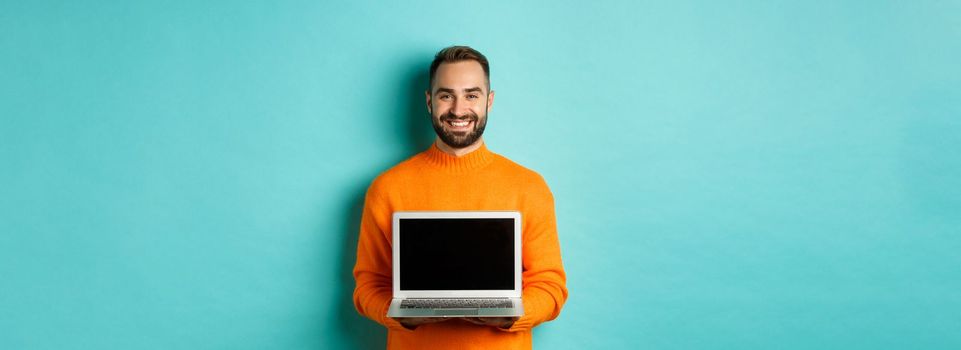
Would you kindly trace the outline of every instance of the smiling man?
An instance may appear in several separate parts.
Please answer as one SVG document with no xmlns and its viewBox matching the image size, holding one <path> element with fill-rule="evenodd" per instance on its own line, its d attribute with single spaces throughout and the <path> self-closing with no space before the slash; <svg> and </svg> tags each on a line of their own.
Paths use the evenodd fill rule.
<svg viewBox="0 0 961 350">
<path fill-rule="evenodd" d="M 487 116 L 494 99 L 494 92 L 489 90 L 487 65 L 474 60 L 468 60 L 453 62 L 446 62 L 442 60 L 436 60 L 431 69 L 431 90 L 425 92 L 427 109 L 431 114 L 433 127 L 438 136 L 437 146 L 443 151 L 452 155 L 459 156 L 473 152 L 483 144 L 481 137 L 486 127 Z M 478 81 L 481 75 L 485 76 L 482 81 Z"/>
<path fill-rule="evenodd" d="M 426 93 L 426 104 L 437 138 L 431 147 L 384 172 L 373 181 L 366 194 L 354 274 L 356 285 L 353 297 L 356 308 L 363 315 L 388 328 L 388 349 L 530 349 L 532 345 L 532 328 L 557 317 L 567 297 L 566 276 L 562 265 L 556 226 L 553 195 L 540 175 L 488 150 L 482 138 L 495 97 L 490 85 L 488 60 L 479 52 L 466 46 L 452 46 L 439 51 L 430 67 L 430 86 Z M 523 301 L 525 313 L 521 318 L 413 318 L 395 319 L 385 316 L 392 298 L 391 217 L 394 211 L 435 211 L 440 210 L 518 210 L 522 216 Z"/>
</svg>

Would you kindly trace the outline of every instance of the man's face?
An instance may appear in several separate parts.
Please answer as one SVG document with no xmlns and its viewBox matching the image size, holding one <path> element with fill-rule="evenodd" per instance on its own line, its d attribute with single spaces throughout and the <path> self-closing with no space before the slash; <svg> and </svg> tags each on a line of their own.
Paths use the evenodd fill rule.
<svg viewBox="0 0 961 350">
<path fill-rule="evenodd" d="M 453 148 L 465 148 L 477 142 L 482 135 L 486 126 L 488 112 L 493 103 L 494 93 L 488 90 L 487 81 L 482 67 L 477 61 L 470 60 L 453 63 L 444 63 L 440 65 L 435 73 L 431 90 L 426 93 L 427 105 L 430 112 L 434 130 L 445 144 Z"/>
</svg>

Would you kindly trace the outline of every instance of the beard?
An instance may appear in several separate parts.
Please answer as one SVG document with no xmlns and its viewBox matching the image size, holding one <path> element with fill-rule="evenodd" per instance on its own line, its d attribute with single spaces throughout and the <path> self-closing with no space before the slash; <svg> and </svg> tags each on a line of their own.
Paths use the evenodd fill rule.
<svg viewBox="0 0 961 350">
<path fill-rule="evenodd" d="M 462 116 L 456 116 L 450 111 L 436 118 L 431 118 L 433 127 L 435 132 L 442 141 L 449 146 L 457 149 L 464 148 L 473 144 L 482 136 L 486 126 L 486 114 L 482 119 L 476 113 L 470 112 Z M 454 132 L 447 129 L 446 126 L 448 121 L 454 121 L 456 120 L 465 120 L 473 123 L 473 128 L 466 132 Z"/>
</svg>

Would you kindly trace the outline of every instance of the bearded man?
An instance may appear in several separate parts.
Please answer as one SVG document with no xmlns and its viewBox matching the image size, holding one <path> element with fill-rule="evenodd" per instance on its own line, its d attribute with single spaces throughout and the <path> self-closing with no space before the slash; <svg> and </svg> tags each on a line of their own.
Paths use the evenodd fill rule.
<svg viewBox="0 0 961 350">
<path fill-rule="evenodd" d="M 490 88 L 490 72 L 487 57 L 467 46 L 452 46 L 439 51 L 431 64 L 429 88 L 425 93 L 427 110 L 437 137 L 430 148 L 394 166 L 377 177 L 368 188 L 361 222 L 356 264 L 353 271 L 356 284 L 352 299 L 359 313 L 388 328 L 387 349 L 532 349 L 532 329 L 539 324 L 557 318 L 567 297 L 566 277 L 562 264 L 556 225 L 553 194 L 539 174 L 487 149 L 482 137 L 494 99 L 494 92 Z M 386 315 L 392 299 L 392 214 L 396 211 L 436 211 L 441 210 L 479 211 L 516 210 L 522 214 L 522 272 L 524 316 L 517 318 L 490 317 L 476 318 L 391 318 Z"/>
</svg>

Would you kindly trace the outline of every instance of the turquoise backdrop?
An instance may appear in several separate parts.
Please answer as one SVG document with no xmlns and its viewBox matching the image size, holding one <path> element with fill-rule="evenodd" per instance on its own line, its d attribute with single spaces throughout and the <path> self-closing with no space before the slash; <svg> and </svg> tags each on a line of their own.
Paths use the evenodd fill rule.
<svg viewBox="0 0 961 350">
<path fill-rule="evenodd" d="M 384 346 L 386 331 L 353 311 L 351 273 L 363 193 L 376 174 L 430 145 L 432 138 L 422 96 L 431 55 L 451 43 L 472 45 L 490 57 L 496 100 L 485 137 L 491 149 L 541 173 L 553 189 L 571 297 L 558 320 L 535 328 L 536 349 L 960 349 L 961 340 L 961 1 L 372 2 L 344 1 L 3 1 L 0 5 L 0 349 L 375 349 Z"/>
</svg>

